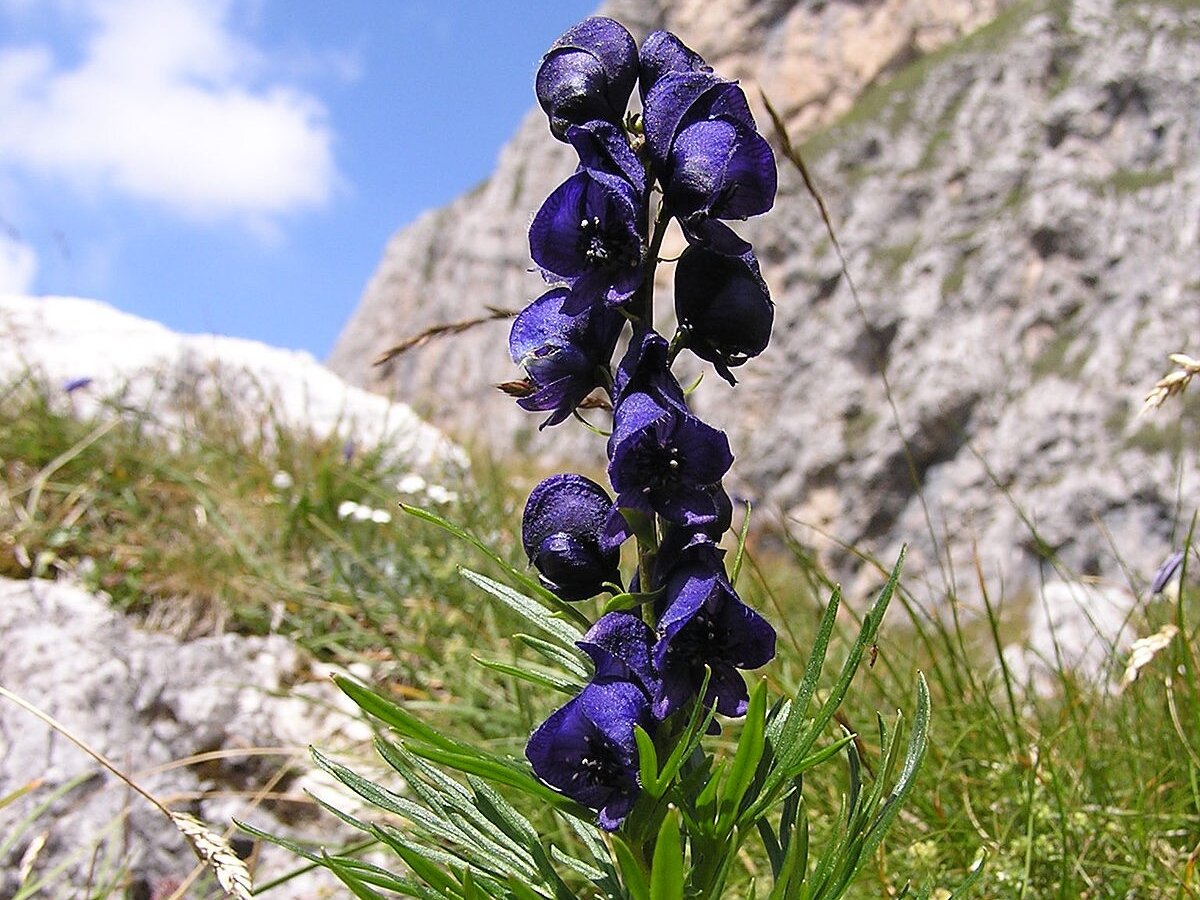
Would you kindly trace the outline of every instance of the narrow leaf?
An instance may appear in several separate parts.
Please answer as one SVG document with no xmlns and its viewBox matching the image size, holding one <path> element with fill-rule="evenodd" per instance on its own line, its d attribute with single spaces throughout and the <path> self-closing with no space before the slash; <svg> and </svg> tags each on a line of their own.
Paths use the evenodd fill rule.
<svg viewBox="0 0 1200 900">
<path fill-rule="evenodd" d="M 649 900 L 684 900 L 684 863 L 679 824 L 679 812 L 673 805 L 664 818 L 657 837 L 653 856 L 649 888 Z"/>
<path fill-rule="evenodd" d="M 666 785 L 659 780 L 657 754 L 652 738 L 640 725 L 634 725 L 634 733 L 638 754 L 639 778 L 642 788 L 652 797 L 656 799 L 661 797 Z"/>
<path fill-rule="evenodd" d="M 545 606 L 537 601 L 485 576 L 468 569 L 460 568 L 462 575 L 470 581 L 483 589 L 531 624 L 547 633 L 566 649 L 574 650 L 576 642 L 582 638 L 583 633 L 579 628 L 553 616 Z M 573 618 L 579 618 L 580 614 L 572 608 Z M 584 627 L 588 624 L 585 618 Z"/>
<path fill-rule="evenodd" d="M 582 686 L 582 682 L 561 677 L 539 669 L 534 669 L 527 663 L 520 665 L 474 656 L 475 661 L 486 669 L 516 678 L 539 687 L 573 696 L 579 692 Z"/>
<path fill-rule="evenodd" d="M 766 680 L 760 680 L 751 693 L 744 723 L 735 755 L 719 794 L 717 832 L 718 836 L 728 835 L 733 829 L 737 812 L 752 781 L 763 754 L 765 742 Z"/>
<path fill-rule="evenodd" d="M 632 900 L 651 900 L 649 887 L 641 866 L 624 840 L 615 834 L 613 840 L 617 864 L 620 871 L 622 881 Z"/>
</svg>

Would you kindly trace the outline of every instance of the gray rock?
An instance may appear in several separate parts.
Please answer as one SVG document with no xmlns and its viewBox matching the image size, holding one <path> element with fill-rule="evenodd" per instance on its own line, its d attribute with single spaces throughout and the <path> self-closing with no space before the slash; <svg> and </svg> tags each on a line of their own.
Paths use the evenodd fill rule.
<svg viewBox="0 0 1200 900">
<path fill-rule="evenodd" d="M 735 489 L 779 510 L 838 576 L 861 588 L 877 576 L 840 548 L 852 544 L 890 563 L 901 542 L 911 543 L 909 572 L 924 597 L 952 594 L 976 606 L 975 556 L 989 582 L 1011 594 L 1033 589 L 1057 570 L 1139 590 L 1178 537 L 1177 522 L 1200 503 L 1193 406 L 1181 427 L 1179 406 L 1139 418 L 1140 401 L 1176 350 L 1191 349 L 1200 330 L 1200 9 L 1188 4 L 1105 0 L 1035 0 L 1010 6 L 946 4 L 736 2 L 611 4 L 618 15 L 638 5 L 641 29 L 666 23 L 751 88 L 761 83 L 789 119 L 829 208 L 862 300 L 856 304 L 798 173 L 783 163 L 777 209 L 740 227 L 755 246 L 777 303 L 777 331 L 768 352 L 742 369 L 736 393 L 711 376 L 694 396 L 699 412 L 728 431 L 737 457 Z M 485 305 L 519 307 L 542 289 L 529 267 L 524 227 L 543 198 L 573 167 L 569 151 L 549 138 L 539 113 L 531 113 L 484 186 L 397 234 L 335 350 L 330 365 L 356 383 L 394 391 L 442 425 L 490 440 L 500 453 L 532 449 L 575 461 L 599 459 L 599 441 L 570 426 L 537 436 L 536 419 L 490 391 L 489 384 L 513 377 L 502 323 L 416 351 L 383 371 L 367 365 L 376 351 L 428 324 L 472 316 Z M 926 43 L 893 44 L 885 13 L 927 13 Z M 993 16 L 991 24 L 960 40 L 957 36 Z M 852 47 L 871 46 L 859 68 Z"/>
<path fill-rule="evenodd" d="M 175 812 L 189 812 L 220 833 L 236 816 L 267 830 L 337 846 L 347 839 L 346 829 L 316 809 L 304 789 L 345 802 L 324 778 L 316 778 L 305 749 L 311 742 L 331 750 L 370 747 L 370 730 L 322 671 L 284 638 L 222 635 L 182 643 L 166 635 L 141 631 L 98 598 L 65 582 L 0 580 L 0 684 L 53 717 Z M 0 796 L 28 786 L 28 794 L 0 808 L 0 896 L 11 896 L 18 884 L 46 880 L 40 896 L 70 896 L 118 881 L 153 893 L 187 877 L 197 860 L 168 820 L 63 736 L 11 702 L 0 697 Z M 235 831 L 235 849 L 252 850 L 256 883 L 297 868 L 297 858 L 271 845 L 259 847 Z M 270 896 L 305 898 L 340 895 L 330 877 L 319 871 L 294 880 Z M 183 766 L 178 763 L 204 753 L 210 755 Z M 258 791 L 267 791 L 267 799 L 254 802 Z"/>
</svg>

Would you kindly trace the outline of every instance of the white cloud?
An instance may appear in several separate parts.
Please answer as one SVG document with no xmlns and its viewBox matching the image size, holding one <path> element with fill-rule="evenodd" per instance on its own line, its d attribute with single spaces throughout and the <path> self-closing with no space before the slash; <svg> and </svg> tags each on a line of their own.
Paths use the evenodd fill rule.
<svg viewBox="0 0 1200 900">
<path fill-rule="evenodd" d="M 315 97 L 285 83 L 262 84 L 272 60 L 231 30 L 231 0 L 86 0 L 63 5 L 75 19 L 83 11 L 88 30 L 77 65 L 64 66 L 46 46 L 0 47 L 0 158 L 5 165 L 66 182 L 88 192 L 115 192 L 154 203 L 185 216 L 201 220 L 235 218 L 261 229 L 289 211 L 325 204 L 339 179 L 332 154 L 332 137 L 324 108 Z"/>
<path fill-rule="evenodd" d="M 14 237 L 0 231 L 0 294 L 27 294 L 31 292 L 37 268 L 37 258 L 33 248 Z"/>
</svg>

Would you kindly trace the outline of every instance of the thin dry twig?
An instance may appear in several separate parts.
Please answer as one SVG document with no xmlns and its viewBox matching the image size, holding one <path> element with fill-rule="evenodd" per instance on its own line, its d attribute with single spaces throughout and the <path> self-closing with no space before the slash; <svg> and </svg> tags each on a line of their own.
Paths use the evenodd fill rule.
<svg viewBox="0 0 1200 900">
<path fill-rule="evenodd" d="M 373 362 L 373 366 L 382 366 L 410 350 L 423 346 L 435 339 L 459 334 L 485 323 L 501 319 L 513 318 L 518 315 L 519 311 L 487 306 L 488 315 L 433 326 L 405 339 L 398 344 L 380 354 Z"/>
</svg>

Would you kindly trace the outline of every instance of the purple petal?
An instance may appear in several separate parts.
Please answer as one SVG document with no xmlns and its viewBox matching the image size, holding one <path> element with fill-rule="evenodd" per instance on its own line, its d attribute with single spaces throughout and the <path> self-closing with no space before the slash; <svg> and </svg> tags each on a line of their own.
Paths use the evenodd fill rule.
<svg viewBox="0 0 1200 900">
<path fill-rule="evenodd" d="M 601 120 L 593 120 L 581 126 L 572 126 L 567 133 L 567 138 L 579 155 L 581 168 L 623 177 L 641 195 L 645 189 L 645 168 L 631 148 L 623 130 L 612 124 Z"/>
<path fill-rule="evenodd" d="M 572 27 L 555 42 L 544 57 L 535 80 L 536 93 L 540 104 L 549 117 L 552 132 L 562 140 L 571 125 L 580 125 L 597 118 L 619 125 L 638 74 L 637 45 L 626 29 L 614 20 L 602 17 L 591 17 Z"/>
<path fill-rule="evenodd" d="M 675 298 L 677 319 L 688 332 L 688 348 L 700 358 L 713 362 L 726 380 L 735 383 L 728 367 L 736 367 L 762 352 L 768 344 L 773 323 L 774 308 L 755 261 L 751 266 L 742 259 L 725 256 L 699 246 L 690 246 L 679 259 L 676 270 Z"/>
<path fill-rule="evenodd" d="M 573 601 L 585 599 L 602 591 L 605 583 L 620 583 L 619 550 L 601 547 L 600 538 L 613 508 L 612 502 L 604 488 L 582 475 L 560 474 L 546 479 L 535 488 L 527 501 L 522 518 L 522 543 L 528 557 L 550 589 L 564 600 Z"/>
<path fill-rule="evenodd" d="M 596 664 L 596 679 L 613 678 L 638 683 L 649 696 L 657 692 L 659 683 L 651 657 L 651 646 L 655 640 L 654 634 L 638 615 L 628 612 L 613 612 L 600 618 L 578 644 Z"/>
<path fill-rule="evenodd" d="M 777 178 L 773 153 L 765 140 L 751 129 L 723 118 L 700 121 L 681 129 L 671 149 L 667 187 L 667 200 L 673 212 L 683 218 L 698 215 L 727 219 L 742 219 L 768 211 L 774 203 Z"/>
<path fill-rule="evenodd" d="M 660 30 L 652 33 L 644 41 L 639 52 L 640 73 L 639 88 L 644 102 L 648 92 L 665 74 L 677 72 L 702 71 L 712 71 L 701 56 L 686 46 L 672 33 Z"/>
<path fill-rule="evenodd" d="M 1180 568 L 1185 558 L 1185 551 L 1180 550 L 1172 553 L 1160 566 L 1153 577 L 1149 590 L 1151 594 L 1161 593 Z"/>
</svg>

